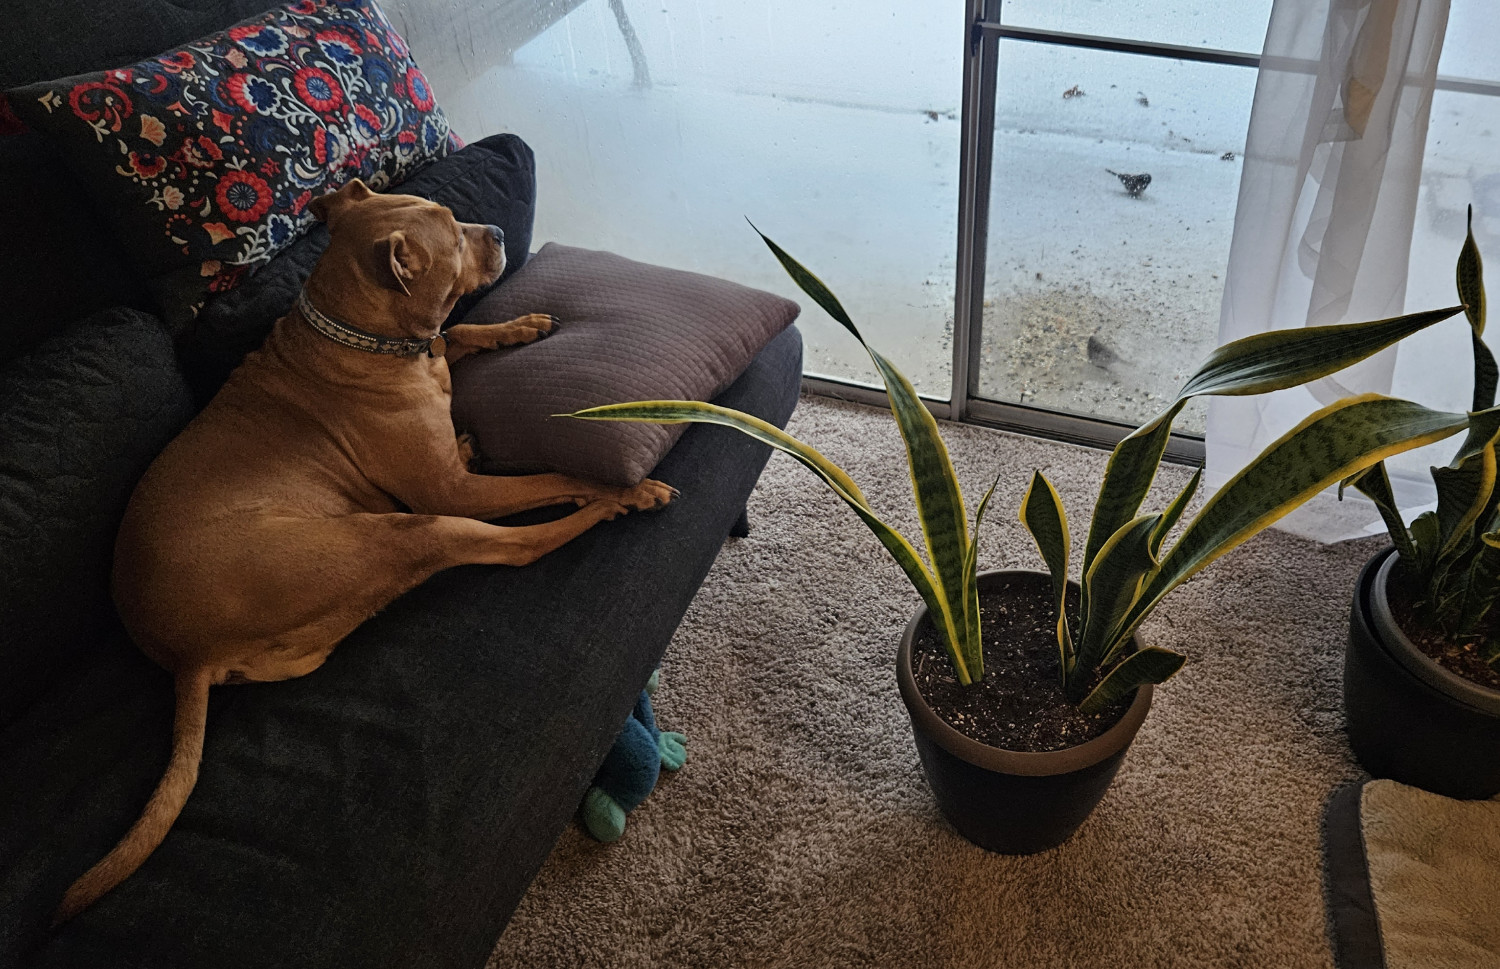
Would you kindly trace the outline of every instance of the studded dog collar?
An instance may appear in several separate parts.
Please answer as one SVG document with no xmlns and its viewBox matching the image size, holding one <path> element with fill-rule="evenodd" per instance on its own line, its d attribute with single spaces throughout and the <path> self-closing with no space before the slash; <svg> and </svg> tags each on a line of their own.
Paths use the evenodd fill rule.
<svg viewBox="0 0 1500 969">
<path fill-rule="evenodd" d="M 305 289 L 298 294 L 297 307 L 310 325 L 322 335 L 340 344 L 370 353 L 400 356 L 413 356 L 425 353 L 430 357 L 443 356 L 446 350 L 446 341 L 441 334 L 431 338 L 393 338 L 371 333 L 328 316 L 314 306 Z"/>
</svg>

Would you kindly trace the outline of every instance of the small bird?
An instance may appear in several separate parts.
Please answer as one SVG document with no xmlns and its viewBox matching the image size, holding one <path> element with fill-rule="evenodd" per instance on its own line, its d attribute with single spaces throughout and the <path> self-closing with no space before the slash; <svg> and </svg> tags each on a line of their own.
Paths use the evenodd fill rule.
<svg viewBox="0 0 1500 969">
<path fill-rule="evenodd" d="M 1152 176 L 1148 173 L 1134 174 L 1124 174 L 1108 169 L 1104 169 L 1110 174 L 1114 175 L 1119 179 L 1128 195 L 1133 198 L 1139 199 L 1152 180 Z"/>
</svg>

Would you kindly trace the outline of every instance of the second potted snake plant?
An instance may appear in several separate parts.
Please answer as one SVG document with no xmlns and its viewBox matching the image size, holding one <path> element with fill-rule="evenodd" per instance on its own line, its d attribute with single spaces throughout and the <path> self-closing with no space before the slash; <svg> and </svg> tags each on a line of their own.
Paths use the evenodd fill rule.
<svg viewBox="0 0 1500 969">
<path fill-rule="evenodd" d="M 1461 310 L 1459 306 L 1376 322 L 1269 332 L 1231 343 L 1214 352 L 1165 411 L 1116 446 L 1100 485 L 1076 582 L 1069 582 L 1069 521 L 1055 488 L 1035 472 L 1020 510 L 1048 572 L 980 572 L 977 535 L 995 489 L 992 483 L 970 520 L 939 427 L 904 374 L 865 341 L 830 289 L 773 242 L 761 236 L 798 286 L 864 345 L 884 382 L 905 447 L 926 554 L 876 515 L 851 477 L 805 443 L 750 415 L 699 401 L 647 401 L 599 406 L 569 415 L 581 419 L 720 424 L 734 428 L 790 455 L 810 469 L 864 521 L 910 580 L 921 602 L 897 649 L 897 676 L 924 770 L 944 814 L 963 836 L 990 850 L 1024 854 L 1059 844 L 1081 824 L 1108 787 L 1151 703 L 1152 688 L 1179 671 L 1184 655 L 1140 640 L 1139 626 L 1172 589 L 1309 498 L 1392 455 L 1469 429 L 1470 415 L 1434 411 L 1407 401 L 1374 395 L 1352 397 L 1323 408 L 1272 444 L 1183 523 L 1199 482 L 1197 474 L 1162 510 L 1141 513 L 1167 444 L 1173 420 L 1188 400 L 1198 396 L 1259 394 L 1327 376 Z"/>
<path fill-rule="evenodd" d="M 1449 465 L 1431 468 L 1437 498 L 1436 509 L 1421 513 L 1408 525 L 1398 512 L 1391 481 L 1382 463 L 1347 481 L 1376 502 L 1393 543 L 1370 560 L 1357 582 L 1352 608 L 1344 681 L 1346 726 L 1355 754 L 1370 773 L 1456 798 L 1488 798 L 1500 793 L 1500 610 L 1500 488 L 1496 487 L 1500 421 L 1494 406 L 1500 370 L 1483 339 L 1486 311 L 1480 255 L 1470 229 L 1459 256 L 1455 280 L 1471 332 L 1474 423 Z"/>
</svg>

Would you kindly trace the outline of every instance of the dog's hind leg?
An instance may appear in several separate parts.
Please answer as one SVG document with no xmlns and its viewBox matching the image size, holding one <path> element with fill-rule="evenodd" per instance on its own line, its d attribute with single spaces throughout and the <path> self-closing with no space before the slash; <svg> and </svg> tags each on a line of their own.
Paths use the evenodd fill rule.
<svg viewBox="0 0 1500 969">
<path fill-rule="evenodd" d="M 306 675 L 318 669 L 342 640 L 391 602 L 438 571 L 464 564 L 528 565 L 600 522 L 623 515 L 629 510 L 615 502 L 599 501 L 557 521 L 525 527 L 502 527 L 466 518 L 401 513 L 361 514 L 303 522 L 295 531 L 296 543 L 283 542 L 274 563 L 260 569 L 248 562 L 237 583 L 256 591 L 253 597 L 220 595 L 218 612 L 197 617 L 196 629 L 213 643 L 214 663 L 231 682 L 273 682 Z M 276 610 L 265 609 L 266 602 L 279 603 Z"/>
</svg>

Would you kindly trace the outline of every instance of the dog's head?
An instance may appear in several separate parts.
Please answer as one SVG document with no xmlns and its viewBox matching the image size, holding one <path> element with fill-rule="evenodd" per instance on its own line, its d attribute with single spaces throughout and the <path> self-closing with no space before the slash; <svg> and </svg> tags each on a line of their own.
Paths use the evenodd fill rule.
<svg viewBox="0 0 1500 969">
<path fill-rule="evenodd" d="M 435 334 L 459 298 L 499 279 L 506 265 L 502 231 L 496 226 L 458 222 L 447 208 L 415 196 L 375 193 L 357 178 L 335 192 L 312 200 L 309 210 L 329 227 L 330 243 L 309 282 L 310 294 L 324 311 L 384 335 L 425 337 Z"/>
</svg>

